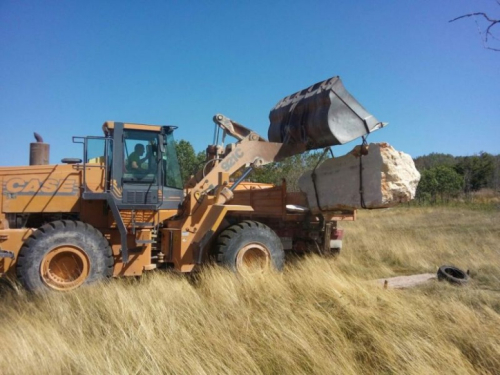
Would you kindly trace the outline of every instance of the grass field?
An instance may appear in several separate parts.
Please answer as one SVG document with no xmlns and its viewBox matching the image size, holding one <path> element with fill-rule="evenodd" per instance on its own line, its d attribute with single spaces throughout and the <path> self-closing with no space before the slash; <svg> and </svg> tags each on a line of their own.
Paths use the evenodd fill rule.
<svg viewBox="0 0 500 375">
<path fill-rule="evenodd" d="M 338 259 L 324 259 L 314 256 L 295 261 L 281 274 L 237 276 L 218 268 L 208 268 L 195 279 L 163 273 L 154 273 L 137 280 L 118 280 L 68 293 L 35 297 L 20 291 L 2 290 L 0 310 L 0 374 L 159 374 L 163 373 L 196 374 L 299 374 L 306 373 L 329 374 L 445 374 L 500 373 L 500 212 L 455 208 L 399 208 L 389 210 L 360 212 L 358 222 L 343 224 L 346 234 L 343 252 Z M 370 281 L 379 278 L 416 273 L 433 272 L 442 264 L 452 264 L 471 271 L 472 280 L 465 288 L 437 282 L 407 290 L 386 290 Z"/>
</svg>

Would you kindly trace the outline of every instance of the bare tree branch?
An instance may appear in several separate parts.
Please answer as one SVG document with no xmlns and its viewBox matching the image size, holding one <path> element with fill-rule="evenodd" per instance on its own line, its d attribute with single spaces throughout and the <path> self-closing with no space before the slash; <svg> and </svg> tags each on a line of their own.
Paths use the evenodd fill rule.
<svg viewBox="0 0 500 375">
<path fill-rule="evenodd" d="M 500 52 L 500 48 L 494 48 L 488 45 L 488 37 L 492 38 L 490 39 L 500 40 L 499 38 L 494 35 L 491 31 L 493 27 L 500 24 L 500 19 L 494 19 L 489 17 L 486 13 L 482 12 L 474 12 L 476 13 L 471 13 L 460 16 L 453 19 L 449 21 L 450 23 L 458 20 L 470 17 L 482 16 L 489 24 L 485 31 L 484 38 L 483 42 L 484 48 Z M 495 1 L 500 5 L 500 0 Z M 482 33 L 480 29 L 479 31 L 482 38 Z"/>
</svg>

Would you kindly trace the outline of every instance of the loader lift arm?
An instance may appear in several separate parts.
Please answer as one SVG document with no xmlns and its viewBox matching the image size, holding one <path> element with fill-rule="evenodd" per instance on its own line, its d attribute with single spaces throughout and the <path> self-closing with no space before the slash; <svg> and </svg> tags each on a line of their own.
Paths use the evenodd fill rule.
<svg viewBox="0 0 500 375">
<path fill-rule="evenodd" d="M 306 151 L 305 146 L 301 145 L 288 145 L 281 143 L 269 142 L 255 132 L 221 114 L 216 114 L 213 119 L 216 125 L 224 131 L 223 140 L 228 133 L 239 141 L 228 145 L 224 151 L 222 147 L 214 145 L 207 148 L 216 151 L 212 155 L 208 162 L 211 168 L 205 175 L 205 168 L 200 171 L 187 183 L 186 188 L 191 199 L 192 209 L 201 198 L 213 192 L 218 195 L 217 190 L 223 189 L 229 182 L 229 177 L 239 170 L 244 166 L 248 168 L 257 168 L 273 162 L 276 162 L 292 155 L 301 153 Z M 248 169 L 246 175 L 251 171 Z"/>
</svg>

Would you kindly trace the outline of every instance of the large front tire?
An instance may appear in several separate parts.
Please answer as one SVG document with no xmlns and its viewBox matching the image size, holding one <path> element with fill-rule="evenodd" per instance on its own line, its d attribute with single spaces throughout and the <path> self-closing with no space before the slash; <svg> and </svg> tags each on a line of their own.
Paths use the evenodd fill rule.
<svg viewBox="0 0 500 375">
<path fill-rule="evenodd" d="M 283 270 L 285 255 L 281 241 L 274 231 L 262 223 L 247 220 L 229 227 L 219 235 L 215 249 L 216 262 L 223 265 L 236 272 L 251 270 L 264 270 L 271 267 L 277 270 Z"/>
<path fill-rule="evenodd" d="M 77 221 L 64 220 L 51 222 L 42 226 L 31 235 L 21 248 L 17 261 L 17 276 L 22 285 L 30 291 L 41 291 L 46 290 L 67 291 L 112 276 L 113 266 L 112 252 L 108 242 L 100 232 L 90 225 Z"/>
</svg>

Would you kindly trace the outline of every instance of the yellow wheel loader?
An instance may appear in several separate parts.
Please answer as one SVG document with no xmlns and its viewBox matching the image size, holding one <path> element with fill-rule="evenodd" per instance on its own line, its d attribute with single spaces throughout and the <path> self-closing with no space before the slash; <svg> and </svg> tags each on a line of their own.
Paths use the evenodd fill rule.
<svg viewBox="0 0 500 375">
<path fill-rule="evenodd" d="M 0 168 L 0 275 L 19 280 L 23 286 L 32 291 L 54 290 L 65 291 L 108 277 L 135 276 L 157 268 L 164 268 L 182 272 L 192 272 L 208 261 L 214 261 L 235 271 L 246 269 L 282 268 L 286 251 L 302 252 L 311 250 L 323 253 L 340 251 L 343 231 L 337 228 L 337 221 L 355 219 L 355 211 L 342 211 L 311 214 L 305 194 L 287 191 L 285 182 L 282 186 L 246 183 L 245 179 L 253 169 L 311 149 L 345 143 L 371 132 L 383 126 L 349 95 L 337 76 L 284 98 L 270 113 L 269 141 L 252 131 L 222 115 L 215 115 L 216 133 L 214 143 L 207 148 L 207 159 L 202 167 L 183 187 L 173 136 L 175 126 L 155 126 L 113 121 L 104 122 L 102 136 L 73 137 L 73 141 L 83 145 L 83 159 L 63 159 L 61 164 L 51 165 L 45 164 L 49 156 L 36 154 L 44 151 L 43 143 L 32 144 L 32 163 L 37 165 Z M 234 137 L 236 142 L 224 145 L 226 134 Z M 235 181 L 230 180 L 237 171 L 240 177 Z"/>
</svg>

